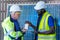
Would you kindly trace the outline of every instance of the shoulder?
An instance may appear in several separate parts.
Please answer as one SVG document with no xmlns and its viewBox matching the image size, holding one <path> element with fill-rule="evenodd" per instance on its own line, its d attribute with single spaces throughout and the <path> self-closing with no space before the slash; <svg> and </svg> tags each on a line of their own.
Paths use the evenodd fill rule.
<svg viewBox="0 0 60 40">
<path fill-rule="evenodd" d="M 10 20 L 10 17 L 7 17 L 6 20 L 5 18 L 3 22 L 6 22 Z"/>
<path fill-rule="evenodd" d="M 9 25 L 10 17 L 6 17 L 6 19 L 4 19 L 4 20 L 1 24 L 3 28 L 7 27 Z"/>
<path fill-rule="evenodd" d="M 50 15 L 48 19 L 50 20 L 54 20 L 55 19 L 51 16 Z"/>
<path fill-rule="evenodd" d="M 7 23 L 10 19 L 10 17 L 7 17 L 7 18 L 3 20 L 2 24 L 7 24 Z"/>
<path fill-rule="evenodd" d="M 48 21 L 48 23 L 50 27 L 53 26 L 54 26 L 54 20 L 52 16 L 49 16 Z"/>
</svg>

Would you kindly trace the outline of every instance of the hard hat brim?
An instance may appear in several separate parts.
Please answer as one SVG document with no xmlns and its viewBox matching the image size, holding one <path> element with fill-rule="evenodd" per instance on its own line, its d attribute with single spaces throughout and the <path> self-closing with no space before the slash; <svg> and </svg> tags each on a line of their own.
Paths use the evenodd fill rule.
<svg viewBox="0 0 60 40">
<path fill-rule="evenodd" d="M 10 12 L 18 12 L 16 11 L 10 10 Z M 18 10 L 18 11 L 22 12 L 22 10 Z"/>
<path fill-rule="evenodd" d="M 39 10 L 44 8 L 45 10 L 46 6 L 45 7 L 41 7 L 35 6 L 34 8 L 35 10 Z"/>
</svg>

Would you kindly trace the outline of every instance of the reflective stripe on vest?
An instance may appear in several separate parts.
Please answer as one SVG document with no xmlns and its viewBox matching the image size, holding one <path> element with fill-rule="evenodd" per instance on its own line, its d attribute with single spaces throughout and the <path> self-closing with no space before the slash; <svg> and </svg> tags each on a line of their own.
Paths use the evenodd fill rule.
<svg viewBox="0 0 60 40">
<path fill-rule="evenodd" d="M 17 39 L 18 37 L 18 35 L 16 35 L 16 38 L 11 36 L 10 33 L 11 32 L 14 30 L 10 30 L 9 33 L 5 28 L 6 34 L 4 34 L 4 36 L 8 36 L 12 39 Z M 16 32 L 16 34 L 17 34 L 17 33 Z"/>
<path fill-rule="evenodd" d="M 38 31 L 42 32 L 50 30 L 48 23 L 48 17 L 52 15 L 48 14 L 48 11 L 47 13 L 46 11 L 42 17 L 41 21 L 40 22 Z M 57 40 L 55 38 L 56 34 L 54 33 L 55 34 L 50 34 L 46 35 L 42 34 L 38 34 L 38 40 L 49 40 L 47 39 L 52 40 Z"/>
<path fill-rule="evenodd" d="M 11 36 L 10 33 L 11 32 L 14 30 L 10 30 L 9 33 L 5 28 L 6 34 L 4 34 L 4 36 L 8 36 L 13 40 L 17 40 L 19 38 L 21 40 L 22 38 L 23 37 L 18 37 L 18 35 L 16 35 L 16 38 Z M 16 34 L 17 34 L 17 33 L 16 32 Z"/>
<path fill-rule="evenodd" d="M 16 39 L 10 35 L 10 31 L 11 32 L 14 30 L 10 30 L 9 33 L 5 28 L 6 34 L 4 34 L 4 36 L 8 36 L 12 39 Z"/>
</svg>

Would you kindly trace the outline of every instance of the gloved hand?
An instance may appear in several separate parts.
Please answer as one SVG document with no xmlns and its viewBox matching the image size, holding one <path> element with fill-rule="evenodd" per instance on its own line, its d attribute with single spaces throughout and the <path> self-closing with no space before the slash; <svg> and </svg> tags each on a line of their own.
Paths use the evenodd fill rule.
<svg viewBox="0 0 60 40">
<path fill-rule="evenodd" d="M 22 31 L 23 33 L 27 31 L 27 29 L 22 29 Z"/>
<path fill-rule="evenodd" d="M 21 37 L 16 38 L 18 39 L 14 39 L 17 40 L 21 40 Z"/>
</svg>

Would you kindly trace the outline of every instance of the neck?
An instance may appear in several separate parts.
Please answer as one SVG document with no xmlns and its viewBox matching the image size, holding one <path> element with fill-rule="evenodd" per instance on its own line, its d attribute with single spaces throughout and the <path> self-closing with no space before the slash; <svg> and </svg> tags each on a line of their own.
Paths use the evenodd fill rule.
<svg viewBox="0 0 60 40">
<path fill-rule="evenodd" d="M 17 20 L 15 19 L 14 19 L 10 14 L 10 18 L 14 20 Z"/>
</svg>

